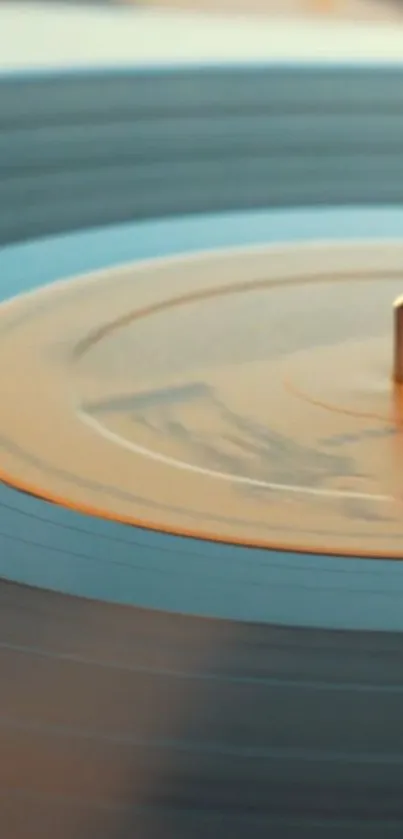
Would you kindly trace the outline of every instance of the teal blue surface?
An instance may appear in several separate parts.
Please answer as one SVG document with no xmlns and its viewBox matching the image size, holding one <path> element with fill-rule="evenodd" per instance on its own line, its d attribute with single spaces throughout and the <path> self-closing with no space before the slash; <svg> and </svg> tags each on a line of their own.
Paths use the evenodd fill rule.
<svg viewBox="0 0 403 839">
<path fill-rule="evenodd" d="M 154 608 L 230 619 L 317 627 L 392 630 L 403 630 L 403 564 L 390 561 L 353 560 L 246 549 L 162 535 L 78 515 L 15 492 L 0 485 L 0 575 L 7 579 L 77 595 Z M 398 238 L 403 232 L 403 209 L 386 207 L 248 213 L 139 223 L 73 234 L 7 247 L 0 252 L 0 292 L 2 299 L 56 280 L 114 264 L 175 253 L 283 241 L 326 239 Z"/>
<path fill-rule="evenodd" d="M 376 204 L 403 204 L 403 66 L 278 64 L 233 66 L 196 66 L 84 70 L 68 72 L 0 74 L 0 243 L 147 218 L 280 207 Z"/>
</svg>

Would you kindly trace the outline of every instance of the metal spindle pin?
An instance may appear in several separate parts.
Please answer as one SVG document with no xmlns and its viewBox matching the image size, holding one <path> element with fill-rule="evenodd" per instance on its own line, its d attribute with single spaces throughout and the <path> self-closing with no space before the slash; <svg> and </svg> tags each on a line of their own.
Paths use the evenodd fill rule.
<svg viewBox="0 0 403 839">
<path fill-rule="evenodd" d="M 394 310 L 394 363 L 393 378 L 396 384 L 403 384 L 403 295 L 395 300 L 393 308 Z"/>
</svg>

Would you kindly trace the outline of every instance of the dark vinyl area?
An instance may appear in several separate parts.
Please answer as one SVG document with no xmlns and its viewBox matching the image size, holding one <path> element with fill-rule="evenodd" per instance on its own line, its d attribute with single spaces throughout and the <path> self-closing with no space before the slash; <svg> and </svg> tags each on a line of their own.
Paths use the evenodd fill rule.
<svg viewBox="0 0 403 839">
<path fill-rule="evenodd" d="M 403 669 L 403 639 L 400 635 L 309 631 L 197 619 L 93 602 L 2 582 L 0 586 L 0 821 L 2 835 L 8 839 L 130 839 L 170 839 L 220 837 L 399 837 L 403 829 Z"/>
</svg>

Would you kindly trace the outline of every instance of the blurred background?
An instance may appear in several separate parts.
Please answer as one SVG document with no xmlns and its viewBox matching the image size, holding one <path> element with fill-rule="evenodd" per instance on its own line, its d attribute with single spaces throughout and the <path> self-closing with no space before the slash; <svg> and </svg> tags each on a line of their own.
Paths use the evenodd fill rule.
<svg viewBox="0 0 403 839">
<path fill-rule="evenodd" d="M 304 16 L 327 15 L 355 19 L 390 19 L 403 13 L 403 0 L 146 0 L 146 5 L 162 8 L 169 8 L 196 9 L 200 11 L 220 11 L 249 13 L 254 12 L 279 15 Z M 138 0 L 131 0 L 136 4 Z"/>
<path fill-rule="evenodd" d="M 280 16 L 305 17 L 326 16 L 338 19 L 385 21 L 392 21 L 403 16 L 403 0 L 43 0 L 47 5 L 52 4 L 76 6 L 95 5 L 128 5 L 144 8 L 164 10 L 168 9 L 196 10 L 200 12 L 237 13 L 254 13 Z M 0 0 L 0 7 L 5 4 Z"/>
</svg>

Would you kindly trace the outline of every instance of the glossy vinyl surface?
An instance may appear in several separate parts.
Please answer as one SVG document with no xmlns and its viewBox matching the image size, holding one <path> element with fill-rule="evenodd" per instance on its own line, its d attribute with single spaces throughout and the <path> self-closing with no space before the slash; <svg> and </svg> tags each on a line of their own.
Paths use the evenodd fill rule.
<svg viewBox="0 0 403 839">
<path fill-rule="evenodd" d="M 196 541 L 104 521 L 19 493 L 3 484 L 0 490 L 0 678 L 0 822 L 6 839 L 48 839 L 226 837 L 400 837 L 402 833 L 402 565 L 398 562 L 260 550 Z M 403 220 L 399 152 L 402 70 L 371 68 L 304 68 L 230 68 L 152 73 L 82 74 L 10 78 L 0 82 L 1 218 L 0 284 L 3 299 L 58 280 L 141 259 L 222 248 L 293 241 L 399 239 Z M 193 149 L 186 161 L 184 147 Z"/>
</svg>

